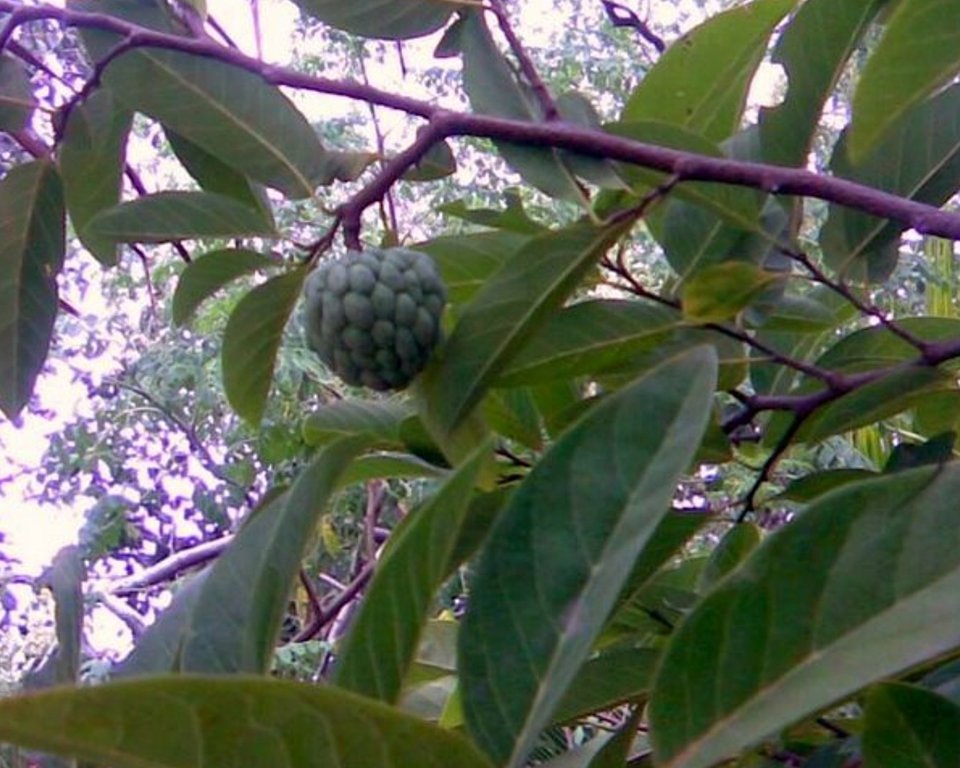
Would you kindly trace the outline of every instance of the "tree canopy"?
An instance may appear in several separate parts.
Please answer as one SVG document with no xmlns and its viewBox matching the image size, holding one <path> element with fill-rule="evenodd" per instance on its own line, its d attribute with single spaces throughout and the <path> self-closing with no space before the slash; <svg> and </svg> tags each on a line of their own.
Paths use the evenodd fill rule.
<svg viewBox="0 0 960 768">
<path fill-rule="evenodd" d="M 85 379 L 94 408 L 53 438 L 38 485 L 48 500 L 95 499 L 78 544 L 61 550 L 41 580 L 55 600 L 56 651 L 0 703 L 0 739 L 45 761 L 75 760 L 119 768 L 245 766 L 664 766 L 955 766 L 960 747 L 960 525 L 957 521 L 960 328 L 954 248 L 960 225 L 952 200 L 960 187 L 960 8 L 937 0 L 770 0 L 718 4 L 664 26 L 623 2 L 574 0 L 549 5 L 570 19 L 547 44 L 530 45 L 517 3 L 501 0 L 297 0 L 299 54 L 283 66 L 238 47 L 200 0 L 0 0 L 0 408 L 10 421 L 37 406 L 32 393 L 50 360 L 100 352 L 98 335 L 123 339 L 115 373 Z M 130 294 L 147 310 L 91 331 L 79 351 L 70 290 L 97 278 L 107 298 Z M 133 650 L 90 673 L 83 620 L 99 605 L 129 626 Z M 757 108 L 748 97 L 760 71 L 784 74 L 780 101 Z M 318 117 L 311 101 L 333 96 L 362 109 Z M 403 70 L 385 85 L 370 73 L 389 56 Z"/>
</svg>

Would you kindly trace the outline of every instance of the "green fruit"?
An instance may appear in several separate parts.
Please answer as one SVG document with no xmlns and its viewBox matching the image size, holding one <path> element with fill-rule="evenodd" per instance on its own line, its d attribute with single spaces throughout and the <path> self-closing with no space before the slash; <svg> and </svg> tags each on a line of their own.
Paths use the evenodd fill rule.
<svg viewBox="0 0 960 768">
<path fill-rule="evenodd" d="M 308 344 L 335 373 L 348 384 L 380 390 L 403 389 L 423 369 L 441 337 L 440 320 L 446 301 L 445 287 L 432 259 L 426 254 L 402 248 L 372 249 L 321 264 L 307 279 L 305 289 L 306 302 L 304 321 Z"/>
</svg>

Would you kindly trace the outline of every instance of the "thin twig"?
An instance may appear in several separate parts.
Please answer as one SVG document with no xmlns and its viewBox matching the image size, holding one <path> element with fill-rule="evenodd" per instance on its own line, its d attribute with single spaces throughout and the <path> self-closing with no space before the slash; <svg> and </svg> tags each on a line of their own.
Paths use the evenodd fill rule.
<svg viewBox="0 0 960 768">
<path fill-rule="evenodd" d="M 615 27 L 632 28 L 645 40 L 651 44 L 660 54 L 666 50 L 666 42 L 651 30 L 649 26 L 641 19 L 637 13 L 618 2 L 611 0 L 601 0 L 609 21 Z"/>
<path fill-rule="evenodd" d="M 876 306 L 863 301 L 847 286 L 843 282 L 831 280 L 813 261 L 807 254 L 800 250 L 782 249 L 789 257 L 799 263 L 808 271 L 813 282 L 822 285 L 836 293 L 861 313 L 875 319 L 884 327 L 922 353 L 926 350 L 927 343 L 908 332 Z"/>
<path fill-rule="evenodd" d="M 736 523 L 742 523 L 750 513 L 756 509 L 756 497 L 762 485 L 768 481 L 774 468 L 782 456 L 787 450 L 806 419 L 806 415 L 797 414 L 788 428 L 780 438 L 769 456 L 761 467 L 756 478 L 745 496 L 742 510 L 736 519 Z"/>
<path fill-rule="evenodd" d="M 323 605 L 322 609 L 300 633 L 294 638 L 293 642 L 304 642 L 317 636 L 329 622 L 336 618 L 337 614 L 348 604 L 358 596 L 373 574 L 376 563 L 372 561 L 367 563 L 357 576 L 347 586 L 344 590 L 339 593 L 328 603 Z"/>
<path fill-rule="evenodd" d="M 521 73 L 533 92 L 545 120 L 556 120 L 559 116 L 556 104 L 525 48 L 516 33 L 512 25 L 501 0 L 490 0 L 489 7 L 497 19 L 498 25 L 517 61 Z"/>
<path fill-rule="evenodd" d="M 392 187 L 387 189 L 380 201 L 382 223 L 387 233 L 398 234 L 399 228 L 396 210 L 393 202 Z M 371 117 L 371 121 L 374 131 L 378 156 L 382 166 L 386 161 L 386 145 L 385 136 L 381 126 L 376 105 L 367 102 L 367 107 Z M 361 74 L 364 84 L 369 87 L 370 82 L 365 62 L 365 45 L 360 45 L 358 58 Z"/>
</svg>

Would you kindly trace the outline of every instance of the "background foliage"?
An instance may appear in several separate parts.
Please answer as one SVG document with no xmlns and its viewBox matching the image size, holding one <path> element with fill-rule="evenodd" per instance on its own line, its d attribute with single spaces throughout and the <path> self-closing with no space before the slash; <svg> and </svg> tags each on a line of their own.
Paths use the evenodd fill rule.
<svg viewBox="0 0 960 768">
<path fill-rule="evenodd" d="M 31 586 L 55 607 L 49 629 L 31 623 L 14 563 L 3 575 L 4 657 L 22 667 L 23 636 L 56 636 L 0 702 L 0 732 L 10 764 L 456 766 L 955 766 L 959 749 L 960 526 L 956 523 L 959 330 L 953 241 L 958 238 L 958 10 L 939 0 L 777 0 L 689 5 L 649 19 L 624 3 L 565 0 L 550 7 L 566 23 L 533 30 L 520 3 L 300 0 L 290 67 L 239 49 L 200 2 L 69 0 L 64 7 L 0 0 L 0 152 L 0 407 L 8 419 L 46 416 L 34 390 L 45 375 L 71 375 L 86 388 L 89 406 L 55 435 L 32 485 L 40 501 L 89 507 L 80 535 Z M 432 255 L 449 290 L 444 342 L 407 392 L 375 395 L 338 382 L 305 345 L 299 297 L 306 274 L 323 260 L 400 244 Z M 130 652 L 103 654 L 92 643 L 91 620 L 108 612 L 127 628 Z M 775 105 L 756 107 L 748 95 L 776 69 L 785 76 Z M 92 295 L 109 305 L 99 320 L 75 309 Z"/>
</svg>

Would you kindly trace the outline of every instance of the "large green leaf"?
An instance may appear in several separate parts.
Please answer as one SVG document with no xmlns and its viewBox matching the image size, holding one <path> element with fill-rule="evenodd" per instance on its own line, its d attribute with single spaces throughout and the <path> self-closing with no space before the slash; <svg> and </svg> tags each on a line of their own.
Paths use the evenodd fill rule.
<svg viewBox="0 0 960 768">
<path fill-rule="evenodd" d="M 13 132 L 21 130 L 27 126 L 35 107 L 29 75 L 24 65 L 21 61 L 10 56 L 0 56 L 0 130 Z"/>
<path fill-rule="evenodd" d="M 462 199 L 440 205 L 437 210 L 449 216 L 485 227 L 528 235 L 541 233 L 548 229 L 545 225 L 530 217 L 525 209 L 520 192 L 515 188 L 508 188 L 503 192 L 504 208 L 472 208 Z"/>
<path fill-rule="evenodd" d="M 732 261 L 707 267 L 699 271 L 684 282 L 682 292 L 682 309 L 684 316 L 694 323 L 714 323 L 733 319 L 761 296 L 783 281 L 783 275 L 763 269 L 749 262 Z"/>
<path fill-rule="evenodd" d="M 206 253 L 188 264 L 180 276 L 173 296 L 171 313 L 173 322 L 179 325 L 188 322 L 199 306 L 208 298 L 232 281 L 242 276 L 277 265 L 275 261 L 264 254 L 244 249 L 222 249 Z"/>
<path fill-rule="evenodd" d="M 667 511 L 679 476 L 688 466 L 707 424 L 716 373 L 716 359 L 711 349 L 702 347 L 673 359 L 598 404 L 560 438 L 516 491 L 487 542 L 472 585 L 470 607 L 460 634 L 460 675 L 466 720 L 477 741 L 501 764 L 520 766 L 588 654 L 637 557 Z"/>
<path fill-rule="evenodd" d="M 885 134 L 884 139 L 870 152 L 854 163 L 849 157 L 847 136 L 842 137 L 834 151 L 831 167 L 834 174 L 923 203 L 941 207 L 960 187 L 960 123 L 955 119 L 960 107 L 960 86 L 953 86 L 912 110 Z M 855 277 L 882 278 L 895 266 L 899 236 L 906 226 L 899 222 L 878 218 L 833 204 L 820 234 L 820 242 L 827 263 L 838 272 L 846 272 Z"/>
<path fill-rule="evenodd" d="M 463 13 L 456 26 L 456 38 L 463 57 L 463 85 L 474 111 L 478 113 L 521 120 L 536 121 L 543 119 L 541 111 L 528 88 L 522 87 L 518 82 L 507 60 L 497 47 L 480 11 L 473 10 Z M 496 145 L 502 157 L 512 167 L 529 183 L 552 197 L 582 202 L 584 194 L 572 172 L 556 150 L 498 141 Z"/>
<path fill-rule="evenodd" d="M 756 69 L 766 50 L 769 36 L 784 15 L 792 9 L 798 0 L 758 0 L 714 16 L 673 43 L 628 98 L 622 117 L 626 120 L 657 120 L 683 126 L 716 142 L 726 139 L 739 127 L 746 97 Z"/>
<path fill-rule="evenodd" d="M 443 236 L 415 245 L 415 249 L 428 253 L 435 261 L 446 286 L 450 302 L 457 304 L 467 302 L 493 273 L 501 268 L 530 238 L 526 235 L 504 231 L 448 236 Z"/>
<path fill-rule="evenodd" d="M 12 168 L 0 182 L 0 409 L 11 419 L 17 416 L 30 398 L 36 380 L 46 359 L 58 307 L 57 275 L 62 267 L 65 245 L 64 201 L 61 182 L 54 166 L 46 161 L 35 161 Z"/>
<path fill-rule="evenodd" d="M 305 198 L 311 195 L 323 161 L 323 148 L 315 132 L 306 119 L 280 90 L 255 74 L 217 59 L 143 46 L 121 56 L 108 65 L 102 80 L 128 108 L 145 113 L 253 180 L 277 189 L 294 198 Z M 163 29 L 165 25 L 162 14 L 155 5 L 103 0 L 72 0 L 71 7 L 96 12 L 112 11 L 136 22 Z M 101 58 L 119 38 L 111 33 L 88 31 L 84 38 L 94 58 Z"/>
<path fill-rule="evenodd" d="M 399 40 L 422 36 L 440 29 L 447 21 L 453 12 L 463 5 L 456 0 L 352 0 L 348 2 L 341 0 L 294 0 L 303 11 L 327 24 L 363 37 Z"/>
<path fill-rule="evenodd" d="M 372 768 L 380 766 L 416 766 L 426 768 L 493 768 L 468 740 L 379 703 L 333 688 L 254 677 L 177 676 L 116 682 L 94 687 L 58 689 L 0 700 L 0 740 L 123 768 L 320 768 L 335 765 L 344 768 Z"/>
<path fill-rule="evenodd" d="M 796 435 L 796 440 L 814 443 L 833 435 L 871 424 L 906 410 L 921 402 L 932 393 L 956 390 L 956 379 L 941 370 L 920 367 L 907 369 L 893 373 L 859 388 L 820 407 L 806 420 Z"/>
<path fill-rule="evenodd" d="M 700 575 L 698 586 L 700 591 L 705 592 L 717 582 L 740 565 L 760 543 L 762 539 L 762 530 L 753 523 L 741 522 L 733 526 L 721 539 L 713 550 Z"/>
<path fill-rule="evenodd" d="M 918 359 L 919 353 L 915 346 L 883 326 L 871 326 L 845 336 L 820 355 L 815 362 L 818 367 L 850 373 L 894 366 Z M 960 319 L 935 317 L 907 317 L 896 320 L 899 327 L 919 339 L 928 342 L 943 342 L 960 337 Z"/>
<path fill-rule="evenodd" d="M 324 444 L 340 437 L 352 435 L 366 435 L 378 442 L 394 446 L 403 444 L 401 429 L 404 422 L 415 413 L 410 403 L 398 400 L 377 400 L 349 399 L 326 404 L 304 418 L 302 429 L 303 439 L 308 445 L 315 446 Z"/>
<path fill-rule="evenodd" d="M 732 352 L 729 340 L 713 332 L 686 325 L 679 311 L 651 301 L 602 299 L 584 301 L 563 309 L 551 316 L 530 340 L 506 365 L 496 383 L 508 386 L 520 384 L 545 384 L 562 379 L 628 369 L 639 371 L 643 369 L 641 359 L 648 359 L 651 367 L 664 358 L 698 345 L 714 344 L 724 363 L 722 355 Z M 743 356 L 742 348 L 736 348 L 734 354 L 738 363 Z"/>
<path fill-rule="evenodd" d="M 182 671 L 227 673 L 246 672 L 262 673 L 268 669 L 288 599 L 318 520 L 347 465 L 367 443 L 363 438 L 349 438 L 332 444 L 319 452 L 300 474 L 283 500 L 254 514 L 241 528 L 228 548 L 217 560 L 205 579 L 192 607 L 193 625 L 183 639 L 179 657 L 179 667 Z"/>
<path fill-rule="evenodd" d="M 224 389 L 230 403 L 237 413 L 252 424 L 260 424 L 272 380 L 276 357 L 288 319 L 298 299 L 307 273 L 301 268 L 273 278 L 252 290 L 240 301 L 231 314 L 224 332 L 222 352 L 222 362 Z"/>
<path fill-rule="evenodd" d="M 167 191 L 141 197 L 100 211 L 87 224 L 87 233 L 96 238 L 121 242 L 156 243 L 207 237 L 236 237 L 275 234 L 274 228 L 255 211 L 231 197 L 205 192 Z"/>
<path fill-rule="evenodd" d="M 417 651 L 417 644 L 433 598 L 447 573 L 449 559 L 454 549 L 480 467 L 486 462 L 490 446 L 481 446 L 475 455 L 446 480 L 435 496 L 414 512 L 395 533 L 377 569 L 376 577 L 368 589 L 348 636 L 342 644 L 334 681 L 342 687 L 392 703 L 399 697 L 404 679 Z"/>
<path fill-rule="evenodd" d="M 850 56 L 879 9 L 888 0 L 806 0 L 781 35 L 773 52 L 773 61 L 783 65 L 790 83 L 784 101 L 776 107 L 760 109 L 759 126 L 763 159 L 767 162 L 787 166 L 804 166 L 812 146 L 824 102 L 832 92 Z"/>
<path fill-rule="evenodd" d="M 62 177 L 67 208 L 78 238 L 96 259 L 106 266 L 114 266 L 117 261 L 117 240 L 110 237 L 91 233 L 87 225 L 96 214 L 120 203 L 126 145 L 133 114 L 117 105 L 111 91 L 99 90 L 73 108 L 66 124 L 59 152 L 59 165 Z"/>
<path fill-rule="evenodd" d="M 431 413 L 442 431 L 450 431 L 464 419 L 508 360 L 544 321 L 549 314 L 575 289 L 585 274 L 625 230 L 626 226 L 598 227 L 588 223 L 579 223 L 565 229 L 554 231 L 531 239 L 484 285 L 465 309 L 449 340 L 423 377 L 423 385 L 430 403 Z"/>
<path fill-rule="evenodd" d="M 660 653 L 652 648 L 623 648 L 603 653 L 589 660 L 581 667 L 552 715 L 553 722 L 565 722 L 597 712 L 611 709 L 627 701 L 643 697 L 648 691 Z"/>
<path fill-rule="evenodd" d="M 956 500 L 960 491 L 960 465 L 939 468 L 921 468 L 878 479 L 850 484 L 819 499 L 792 523 L 767 539 L 741 568 L 727 578 L 696 607 L 672 638 L 654 683 L 650 712 L 651 728 L 659 764 L 669 768 L 706 768 L 872 682 L 955 647 L 960 636 L 960 548 L 957 537 Z"/>
<path fill-rule="evenodd" d="M 862 745 L 865 768 L 955 768 L 960 754 L 960 708 L 948 699 L 929 690 L 900 683 L 883 683 L 872 688 L 866 698 Z"/>
<path fill-rule="evenodd" d="M 960 6 L 950 0 L 900 0 L 887 22 L 885 33 L 864 67 L 853 100 L 853 116 L 851 125 L 850 150 L 856 159 L 862 158 L 875 149 L 896 122 L 929 95 L 960 71 Z"/>
<path fill-rule="evenodd" d="M 205 581 L 209 574 L 209 570 L 205 570 L 189 578 L 180 581 L 170 603 L 138 639 L 133 649 L 126 657 L 111 668 L 111 679 L 152 674 L 163 674 L 179 670 L 181 649 L 185 638 L 194 631 L 194 622 L 201 618 L 194 615 L 194 611 Z"/>
<path fill-rule="evenodd" d="M 168 128 L 165 132 L 171 148 L 182 165 L 205 191 L 211 192 L 231 197 L 261 215 L 265 225 L 269 227 L 273 225 L 272 211 L 264 188 L 252 182 L 245 176 L 202 148 Z"/>
</svg>

